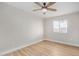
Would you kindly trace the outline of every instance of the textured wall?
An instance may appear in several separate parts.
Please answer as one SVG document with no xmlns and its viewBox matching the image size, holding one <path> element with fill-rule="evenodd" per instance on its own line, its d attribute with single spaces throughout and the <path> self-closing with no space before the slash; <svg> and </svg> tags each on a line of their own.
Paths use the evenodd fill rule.
<svg viewBox="0 0 79 59">
<path fill-rule="evenodd" d="M 3 3 L 0 3 L 0 53 L 13 49 L 14 49 L 21 46 L 26 45 L 35 41 L 36 41 L 40 40 L 43 36 L 43 26 L 42 19 L 39 18 L 33 15 L 30 15 L 30 14 L 16 8 Z"/>
<path fill-rule="evenodd" d="M 50 18 L 43 20 L 45 21 L 44 26 L 45 24 L 45 30 L 44 28 L 45 32 L 44 30 L 45 36 L 45 37 L 50 38 L 52 40 L 59 41 L 72 44 L 76 44 L 79 45 L 79 12 L 75 13 L 74 13 L 66 15 L 60 16 Z M 65 33 L 57 33 L 53 32 L 53 20 L 67 20 L 68 22 L 68 26 L 67 31 L 69 32 Z"/>
</svg>

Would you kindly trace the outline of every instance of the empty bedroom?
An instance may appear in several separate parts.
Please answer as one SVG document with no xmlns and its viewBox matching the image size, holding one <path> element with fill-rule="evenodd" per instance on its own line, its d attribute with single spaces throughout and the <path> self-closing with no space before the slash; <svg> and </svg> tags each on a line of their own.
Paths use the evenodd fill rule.
<svg viewBox="0 0 79 59">
<path fill-rule="evenodd" d="M 79 56 L 79 2 L 0 2 L 0 56 Z"/>
</svg>

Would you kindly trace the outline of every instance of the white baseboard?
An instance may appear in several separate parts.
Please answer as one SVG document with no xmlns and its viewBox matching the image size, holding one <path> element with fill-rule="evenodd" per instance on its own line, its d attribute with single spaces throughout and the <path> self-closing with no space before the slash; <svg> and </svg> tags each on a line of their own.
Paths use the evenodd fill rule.
<svg viewBox="0 0 79 59">
<path fill-rule="evenodd" d="M 34 42 L 24 45 L 21 46 L 10 50 L 4 52 L 0 54 L 0 56 L 2 56 L 8 53 L 10 53 L 14 51 L 18 50 L 25 47 L 38 43 L 44 40 L 41 39 L 39 40 Z"/>
<path fill-rule="evenodd" d="M 72 46 L 79 47 L 79 45 L 78 44 L 74 44 L 65 42 L 55 40 L 51 39 L 46 39 L 46 40 L 58 43 L 67 45 Z"/>
</svg>

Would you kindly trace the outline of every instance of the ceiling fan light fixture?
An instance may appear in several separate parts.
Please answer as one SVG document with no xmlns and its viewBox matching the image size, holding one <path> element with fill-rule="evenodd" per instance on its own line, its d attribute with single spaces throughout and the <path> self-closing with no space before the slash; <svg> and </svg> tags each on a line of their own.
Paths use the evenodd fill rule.
<svg viewBox="0 0 79 59">
<path fill-rule="evenodd" d="M 48 9 L 44 8 L 42 10 L 44 13 L 48 11 L 46 10 Z"/>
<path fill-rule="evenodd" d="M 43 4 L 42 6 L 39 2 L 35 2 L 35 4 L 36 4 L 40 7 L 42 8 L 40 9 L 36 9 L 35 11 L 41 10 L 43 13 L 44 14 L 46 14 L 48 10 L 49 11 L 56 11 L 56 9 L 50 8 L 49 7 L 57 2 L 51 2 L 47 3 L 45 2 L 41 3 Z"/>
</svg>

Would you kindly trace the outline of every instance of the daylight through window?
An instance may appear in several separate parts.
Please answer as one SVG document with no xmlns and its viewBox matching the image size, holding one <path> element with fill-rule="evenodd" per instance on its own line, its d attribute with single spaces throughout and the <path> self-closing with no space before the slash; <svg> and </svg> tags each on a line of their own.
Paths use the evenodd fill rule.
<svg viewBox="0 0 79 59">
<path fill-rule="evenodd" d="M 67 20 L 57 20 L 53 21 L 53 30 L 54 32 L 67 33 Z"/>
</svg>

